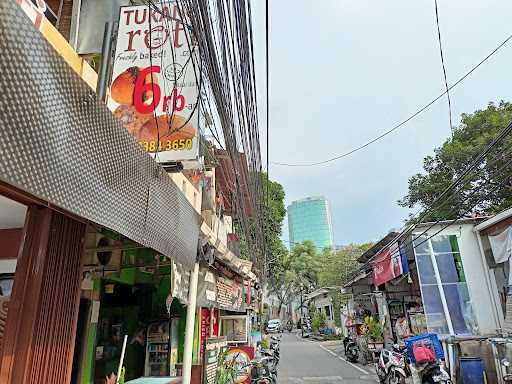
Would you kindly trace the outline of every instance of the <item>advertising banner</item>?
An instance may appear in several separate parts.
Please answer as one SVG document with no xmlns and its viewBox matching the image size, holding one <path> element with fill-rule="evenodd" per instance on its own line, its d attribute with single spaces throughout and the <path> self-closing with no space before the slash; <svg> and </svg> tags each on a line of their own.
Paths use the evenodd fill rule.
<svg viewBox="0 0 512 384">
<path fill-rule="evenodd" d="M 219 338 L 208 338 L 205 343 L 204 366 L 203 382 L 206 384 L 216 384 L 216 376 L 218 363 L 218 359 L 220 354 L 227 349 L 227 342 L 225 337 L 221 337 Z"/>
<path fill-rule="evenodd" d="M 251 379 L 250 375 L 251 371 L 250 361 L 254 358 L 255 351 L 253 347 L 241 346 L 239 347 L 234 347 L 230 348 L 228 353 L 226 357 L 226 361 L 234 361 L 236 366 L 238 367 L 237 374 L 233 382 L 237 384 L 244 383 L 251 384 Z"/>
<path fill-rule="evenodd" d="M 373 282 L 376 287 L 399 276 L 403 274 L 402 258 L 397 242 L 382 252 L 380 254 L 372 264 L 373 278 Z"/>
<path fill-rule="evenodd" d="M 200 70 L 197 58 L 197 49 L 189 27 L 183 25 L 178 7 L 175 1 L 166 1 L 146 5 L 120 7 L 119 24 L 108 103 L 108 107 L 147 152 L 153 155 L 157 161 L 164 163 L 199 159 L 198 124 L 199 120 L 198 103 Z M 184 162 L 185 168 L 193 168 L 188 163 Z"/>
</svg>

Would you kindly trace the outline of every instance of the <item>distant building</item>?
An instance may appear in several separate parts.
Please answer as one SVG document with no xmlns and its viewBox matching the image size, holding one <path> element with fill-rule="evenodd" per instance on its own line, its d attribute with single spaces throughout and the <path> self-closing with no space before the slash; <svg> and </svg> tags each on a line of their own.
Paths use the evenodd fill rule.
<svg viewBox="0 0 512 384">
<path fill-rule="evenodd" d="M 291 247 L 306 240 L 310 240 L 316 245 L 318 252 L 325 248 L 332 248 L 334 244 L 333 239 L 332 222 L 329 202 L 323 197 L 308 197 L 303 199 L 292 202 L 288 207 L 288 221 L 290 245 Z"/>
</svg>

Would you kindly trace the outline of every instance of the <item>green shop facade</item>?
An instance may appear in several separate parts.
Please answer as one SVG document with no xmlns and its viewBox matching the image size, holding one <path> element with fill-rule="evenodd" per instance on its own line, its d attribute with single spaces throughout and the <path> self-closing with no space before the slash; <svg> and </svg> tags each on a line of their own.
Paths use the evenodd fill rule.
<svg viewBox="0 0 512 384">
<path fill-rule="evenodd" d="M 149 248 L 145 248 L 113 232 L 102 230 L 88 233 L 86 240 L 79 312 L 75 348 L 72 383 L 85 384 L 107 384 L 109 377 L 118 372 L 124 338 L 127 338 L 123 364 L 125 381 L 146 377 L 180 377 L 182 372 L 190 272 L 181 265 Z M 255 275 L 243 273 L 230 263 L 216 260 L 212 265 L 202 262 L 200 270 L 193 342 L 192 369 L 192 383 L 201 383 L 204 379 L 204 349 L 207 338 L 220 336 L 221 331 L 226 336 L 236 336 L 239 344 L 249 342 L 250 329 L 248 307 L 254 292 Z M 247 327 L 243 331 L 228 330 L 227 325 L 234 324 L 234 318 L 243 323 L 247 318 Z"/>
<path fill-rule="evenodd" d="M 75 347 L 75 359 L 73 369 L 73 382 L 101 384 L 107 383 L 107 378 L 117 374 L 125 335 L 127 339 L 123 365 L 125 369 L 124 375 L 125 381 L 146 376 L 180 376 L 181 363 L 183 357 L 189 273 L 170 259 L 149 248 L 144 248 L 114 233 L 104 231 L 90 234 L 85 241 L 90 243 L 86 248 L 81 291 L 80 306 Z M 198 361 L 197 352 L 198 348 L 194 348 L 193 360 Z M 194 343 L 198 344 L 198 335 L 194 335 Z"/>
</svg>

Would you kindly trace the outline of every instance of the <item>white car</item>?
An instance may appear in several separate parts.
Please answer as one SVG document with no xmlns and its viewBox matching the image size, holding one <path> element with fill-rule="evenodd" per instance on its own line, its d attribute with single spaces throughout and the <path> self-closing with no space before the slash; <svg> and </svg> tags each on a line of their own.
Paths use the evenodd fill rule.
<svg viewBox="0 0 512 384">
<path fill-rule="evenodd" d="M 266 329 L 268 333 L 277 333 L 281 331 L 281 321 L 278 319 L 273 319 L 268 321 L 267 327 Z"/>
</svg>

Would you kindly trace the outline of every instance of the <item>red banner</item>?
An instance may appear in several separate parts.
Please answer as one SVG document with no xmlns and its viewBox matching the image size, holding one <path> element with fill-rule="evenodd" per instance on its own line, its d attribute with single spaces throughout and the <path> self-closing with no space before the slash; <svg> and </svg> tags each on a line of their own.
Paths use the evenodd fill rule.
<svg viewBox="0 0 512 384">
<path fill-rule="evenodd" d="M 372 264 L 373 278 L 373 282 L 376 287 L 397 277 L 401 275 L 403 270 L 402 268 L 401 257 L 397 247 L 391 247 L 383 251 Z"/>
<path fill-rule="evenodd" d="M 246 346 L 242 346 L 238 347 L 234 347 L 230 348 L 228 353 L 226 357 L 226 361 L 230 361 L 234 360 L 235 364 L 238 368 L 237 375 L 233 382 L 236 384 L 250 384 L 251 380 L 250 373 L 251 375 L 250 362 L 254 357 L 255 353 L 254 348 Z"/>
<path fill-rule="evenodd" d="M 210 309 L 206 308 L 201 308 L 200 313 L 200 362 L 204 361 L 204 354 L 205 350 L 206 340 L 210 335 L 210 320 L 211 322 L 210 313 Z"/>
</svg>

